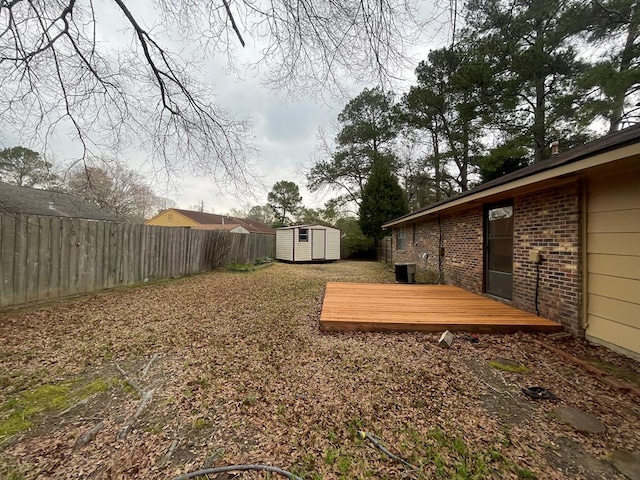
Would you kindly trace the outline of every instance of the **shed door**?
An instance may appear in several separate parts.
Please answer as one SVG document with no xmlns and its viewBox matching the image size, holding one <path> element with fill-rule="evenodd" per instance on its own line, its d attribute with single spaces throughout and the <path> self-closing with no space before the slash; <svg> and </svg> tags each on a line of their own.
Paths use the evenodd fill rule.
<svg viewBox="0 0 640 480">
<path fill-rule="evenodd" d="M 513 205 L 503 205 L 486 209 L 485 220 L 485 287 L 487 293 L 506 299 L 511 299 L 513 286 L 512 274 L 513 270 Z"/>
<path fill-rule="evenodd" d="M 603 342 L 617 346 L 640 355 L 640 177 L 636 175 L 619 175 L 600 177 L 589 182 L 587 204 L 587 325 L 586 334 L 591 340 Z"/>
<path fill-rule="evenodd" d="M 322 229 L 312 229 L 312 260 L 325 260 L 326 244 L 326 230 Z"/>
</svg>

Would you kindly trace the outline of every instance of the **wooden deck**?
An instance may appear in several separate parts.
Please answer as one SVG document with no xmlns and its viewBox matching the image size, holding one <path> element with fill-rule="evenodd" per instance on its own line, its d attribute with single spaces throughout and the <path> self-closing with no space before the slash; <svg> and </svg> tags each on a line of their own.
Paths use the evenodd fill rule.
<svg viewBox="0 0 640 480">
<path fill-rule="evenodd" d="M 454 286 L 438 285 L 375 284 L 343 283 L 329 282 L 327 286 L 320 318 L 320 328 L 325 331 L 411 331 L 440 332 L 445 330 L 456 331 L 493 333 L 532 332 L 555 332 L 564 330 L 562 325 Z"/>
</svg>

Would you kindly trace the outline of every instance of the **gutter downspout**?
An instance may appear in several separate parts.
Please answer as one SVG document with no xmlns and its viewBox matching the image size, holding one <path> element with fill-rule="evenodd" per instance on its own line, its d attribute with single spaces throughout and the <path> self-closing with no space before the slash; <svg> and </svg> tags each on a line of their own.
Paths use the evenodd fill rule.
<svg viewBox="0 0 640 480">
<path fill-rule="evenodd" d="M 579 197 L 581 206 L 580 211 L 581 215 L 579 221 L 581 238 L 578 244 L 581 251 L 579 267 L 579 276 L 581 276 L 582 290 L 580 311 L 581 313 L 580 326 L 583 331 L 582 334 L 585 334 L 589 326 L 588 317 L 588 276 L 586 273 L 588 270 L 588 205 L 588 181 L 586 179 L 578 183 L 579 193 Z"/>
</svg>

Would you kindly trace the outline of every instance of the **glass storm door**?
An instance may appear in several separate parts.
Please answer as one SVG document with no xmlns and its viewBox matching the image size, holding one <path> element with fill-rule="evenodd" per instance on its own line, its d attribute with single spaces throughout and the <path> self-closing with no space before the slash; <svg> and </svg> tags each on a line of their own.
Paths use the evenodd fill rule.
<svg viewBox="0 0 640 480">
<path fill-rule="evenodd" d="M 486 210 L 485 225 L 485 289 L 487 293 L 506 299 L 512 299 L 513 283 L 512 279 L 513 267 L 513 205 L 493 207 Z"/>
</svg>

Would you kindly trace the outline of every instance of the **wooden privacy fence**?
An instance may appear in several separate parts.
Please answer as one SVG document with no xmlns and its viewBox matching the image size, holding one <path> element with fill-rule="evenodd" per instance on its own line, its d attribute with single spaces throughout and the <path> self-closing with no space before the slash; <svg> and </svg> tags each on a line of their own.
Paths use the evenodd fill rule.
<svg viewBox="0 0 640 480">
<path fill-rule="evenodd" d="M 39 216 L 0 214 L 0 307 L 21 304 L 121 286 L 203 272 L 232 263 L 253 263 L 256 259 L 275 256 L 275 235 L 263 234 L 238 234 L 222 231 L 150 226 L 101 221 Z"/>
<path fill-rule="evenodd" d="M 388 264 L 392 263 L 393 259 L 392 252 L 392 236 L 388 236 L 383 238 L 379 241 L 378 248 L 378 261 L 383 262 Z"/>
</svg>

